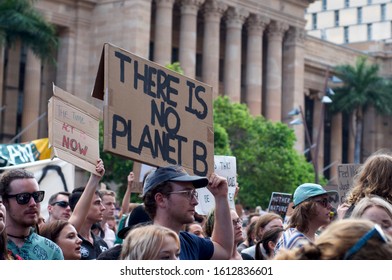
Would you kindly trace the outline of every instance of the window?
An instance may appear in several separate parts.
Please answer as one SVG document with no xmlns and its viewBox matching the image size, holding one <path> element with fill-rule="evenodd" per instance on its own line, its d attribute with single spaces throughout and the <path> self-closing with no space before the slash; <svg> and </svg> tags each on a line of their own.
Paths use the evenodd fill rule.
<svg viewBox="0 0 392 280">
<path fill-rule="evenodd" d="M 321 38 L 322 40 L 326 40 L 327 38 L 326 34 L 326 30 L 324 29 L 322 29 L 321 32 Z"/>
<path fill-rule="evenodd" d="M 372 24 L 367 24 L 367 40 L 370 41 L 372 40 Z"/>
<path fill-rule="evenodd" d="M 349 30 L 348 26 L 345 26 L 344 29 L 344 43 L 349 43 Z"/>
<path fill-rule="evenodd" d="M 385 3 L 380 5 L 381 11 L 381 21 L 385 21 L 386 19 L 386 5 Z"/>
<path fill-rule="evenodd" d="M 358 7 L 357 10 L 357 23 L 360 24 L 362 23 L 362 7 Z"/>
<path fill-rule="evenodd" d="M 322 9 L 323 11 L 327 10 L 327 0 L 322 0 Z"/>
<path fill-rule="evenodd" d="M 372 0 L 367 0 L 367 4 L 369 5 L 372 4 Z"/>
<path fill-rule="evenodd" d="M 317 29 L 317 13 L 313 13 L 312 16 L 312 27 L 313 29 Z"/>
<path fill-rule="evenodd" d="M 340 22 L 339 17 L 339 10 L 335 10 L 334 13 L 334 17 L 335 27 L 338 26 L 339 26 L 339 20 Z"/>
<path fill-rule="evenodd" d="M 350 0 L 344 0 L 344 7 L 347 8 L 350 6 Z"/>
</svg>

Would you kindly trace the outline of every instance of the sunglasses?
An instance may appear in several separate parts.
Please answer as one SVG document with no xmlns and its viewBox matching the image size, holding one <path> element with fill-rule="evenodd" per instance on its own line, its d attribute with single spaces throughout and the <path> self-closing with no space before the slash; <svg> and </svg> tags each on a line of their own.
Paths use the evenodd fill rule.
<svg viewBox="0 0 392 280">
<path fill-rule="evenodd" d="M 69 205 L 70 204 L 66 201 L 59 201 L 55 202 L 51 204 L 52 206 L 57 205 L 63 208 L 67 208 Z"/>
<path fill-rule="evenodd" d="M 381 228 L 377 223 L 373 228 L 366 233 L 348 250 L 345 254 L 343 259 L 346 260 L 351 259 L 351 257 L 355 254 L 363 247 L 364 247 L 367 242 L 375 235 L 377 235 L 383 243 L 387 243 L 388 241 L 387 237 L 386 236 Z"/>
<path fill-rule="evenodd" d="M 321 200 L 315 200 L 313 201 L 319 203 L 322 207 L 327 208 L 328 208 L 328 207 L 330 204 L 330 200 L 326 198 L 325 198 Z"/>
<path fill-rule="evenodd" d="M 234 226 L 242 226 L 243 222 L 243 220 L 239 218 L 238 219 L 232 220 L 233 227 Z"/>
<path fill-rule="evenodd" d="M 45 193 L 45 191 L 37 191 L 35 192 L 30 193 L 26 192 L 17 194 L 9 194 L 5 195 L 5 198 L 16 198 L 16 202 L 21 205 L 23 205 L 27 204 L 30 200 L 32 196 L 36 204 L 43 201 Z"/>
</svg>

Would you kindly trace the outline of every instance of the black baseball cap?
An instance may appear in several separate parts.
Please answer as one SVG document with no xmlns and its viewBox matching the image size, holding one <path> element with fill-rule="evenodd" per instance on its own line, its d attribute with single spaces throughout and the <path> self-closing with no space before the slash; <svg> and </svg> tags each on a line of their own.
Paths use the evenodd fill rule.
<svg viewBox="0 0 392 280">
<path fill-rule="evenodd" d="M 160 184 L 167 181 L 180 182 L 192 182 L 195 188 L 199 188 L 206 187 L 209 181 L 206 177 L 202 177 L 193 175 L 189 175 L 183 167 L 178 165 L 171 165 L 164 167 L 159 167 L 155 170 L 150 173 L 145 180 L 143 188 L 143 192 L 142 196 L 144 197 L 146 193 L 150 191 Z"/>
<path fill-rule="evenodd" d="M 152 221 L 151 219 L 145 210 L 143 204 L 141 204 L 133 209 L 131 213 L 128 216 L 125 221 L 124 226 L 121 230 L 118 231 L 117 236 L 122 239 L 125 239 L 126 236 L 129 231 L 136 226 L 144 224 L 148 224 Z"/>
</svg>

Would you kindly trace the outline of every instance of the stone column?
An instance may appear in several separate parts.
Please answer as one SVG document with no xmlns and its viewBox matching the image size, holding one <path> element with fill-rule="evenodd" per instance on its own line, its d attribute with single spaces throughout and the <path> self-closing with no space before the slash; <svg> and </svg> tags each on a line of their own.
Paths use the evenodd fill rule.
<svg viewBox="0 0 392 280">
<path fill-rule="evenodd" d="M 195 78 L 196 58 L 196 50 L 197 28 L 197 14 L 200 6 L 204 0 L 181 0 L 181 17 L 180 36 L 179 59 L 180 64 L 185 73 L 188 77 Z"/>
<path fill-rule="evenodd" d="M 284 34 L 288 27 L 287 23 L 273 21 L 269 26 L 268 31 L 267 66 L 266 80 L 265 113 L 265 117 L 270 120 L 276 122 L 281 121 L 282 95 L 282 43 Z"/>
<path fill-rule="evenodd" d="M 41 74 L 41 60 L 35 56 L 30 48 L 27 52 L 26 67 L 24 87 L 23 107 L 22 120 L 22 130 L 26 129 L 21 136 L 21 142 L 30 141 L 37 139 L 39 123 L 38 118 L 40 114 L 40 110 Z"/>
<path fill-rule="evenodd" d="M 242 46 L 242 26 L 248 14 L 244 11 L 241 11 L 235 8 L 231 7 L 227 10 L 226 19 L 226 40 L 225 51 L 224 74 L 224 95 L 228 96 L 232 102 L 241 102 L 241 68 Z"/>
<path fill-rule="evenodd" d="M 263 57 L 262 59 L 263 49 L 263 32 L 266 26 L 269 22 L 269 19 L 265 17 L 260 15 L 253 14 L 248 18 L 247 25 L 248 34 L 247 43 L 246 74 L 246 79 L 245 83 L 246 89 L 246 102 L 251 114 L 254 115 L 261 115 L 262 111 L 262 65 Z"/>
<path fill-rule="evenodd" d="M 202 69 L 202 78 L 203 82 L 213 87 L 213 98 L 217 97 L 220 91 L 219 88 L 219 81 L 220 41 L 220 24 L 222 16 L 225 11 L 227 6 L 218 1 L 214 0 L 208 0 L 205 4 L 203 9 L 204 15 L 204 33 L 203 46 Z"/>
<path fill-rule="evenodd" d="M 172 45 L 172 24 L 173 6 L 174 0 L 156 0 L 156 15 L 155 24 L 154 47 L 154 61 L 163 66 L 167 64 L 171 63 Z"/>
<path fill-rule="evenodd" d="M 301 28 L 291 27 L 286 34 L 286 37 L 283 46 L 284 47 L 283 54 L 283 72 L 282 95 L 282 104 L 281 119 L 287 123 L 289 122 L 287 115 L 292 109 L 301 107 L 304 108 L 304 63 L 304 50 L 305 30 Z M 297 139 L 295 148 L 300 152 L 303 153 L 305 145 L 305 137 L 304 126 L 299 126 L 295 131 L 296 137 Z"/>
<path fill-rule="evenodd" d="M 312 133 L 313 137 L 312 142 L 316 145 L 314 149 L 313 156 L 313 157 L 317 158 L 317 168 L 319 176 L 319 178 L 321 178 L 323 174 L 324 160 L 324 130 L 325 128 L 324 123 L 325 115 L 322 115 L 322 107 L 326 105 L 325 104 L 324 105 L 318 97 L 314 101 L 313 122 L 313 126 Z M 317 142 L 318 135 L 320 132 L 320 136 L 319 147 L 317 147 Z M 320 118 L 323 119 L 323 123 L 321 131 L 320 130 Z M 317 151 L 318 148 L 318 153 Z"/>
<path fill-rule="evenodd" d="M 332 184 L 337 185 L 338 183 L 338 179 L 337 166 L 342 163 L 342 145 L 343 141 L 342 128 L 342 113 L 337 113 L 333 115 L 332 114 L 331 131 L 331 140 L 332 140 L 330 144 L 331 158 L 331 164 L 335 162 L 336 162 L 330 169 L 330 179 Z"/>
<path fill-rule="evenodd" d="M 20 66 L 21 46 L 19 40 L 13 47 L 8 49 L 8 58 L 7 71 L 5 77 L 4 102 L 5 108 L 2 112 L 3 142 L 6 143 L 12 139 L 16 135 L 17 131 L 17 121 L 19 88 L 20 71 L 19 66 Z"/>
</svg>

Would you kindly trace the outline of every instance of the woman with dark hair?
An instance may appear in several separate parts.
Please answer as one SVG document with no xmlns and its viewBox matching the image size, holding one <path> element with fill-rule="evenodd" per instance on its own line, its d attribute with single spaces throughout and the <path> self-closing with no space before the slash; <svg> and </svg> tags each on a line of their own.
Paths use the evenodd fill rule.
<svg viewBox="0 0 392 280">
<path fill-rule="evenodd" d="M 66 221 L 60 220 L 55 220 L 51 222 L 46 224 L 45 224 L 40 227 L 40 235 L 46 237 L 54 242 L 60 247 L 63 252 L 64 258 L 66 260 L 81 260 L 81 251 L 80 251 L 82 240 L 78 236 L 77 232 L 74 226 L 70 223 Z"/>
<path fill-rule="evenodd" d="M 5 230 L 6 218 L 6 209 L 4 205 L 3 204 L 2 196 L 0 194 L 0 260 L 19 260 L 23 259 L 19 256 L 13 254 L 12 251 L 7 249 L 7 235 Z"/>
<path fill-rule="evenodd" d="M 274 256 L 274 249 L 284 230 L 283 228 L 279 227 L 275 227 L 267 230 L 263 233 L 261 240 L 256 243 L 255 258 L 255 260 L 268 260 L 273 258 Z"/>
</svg>

